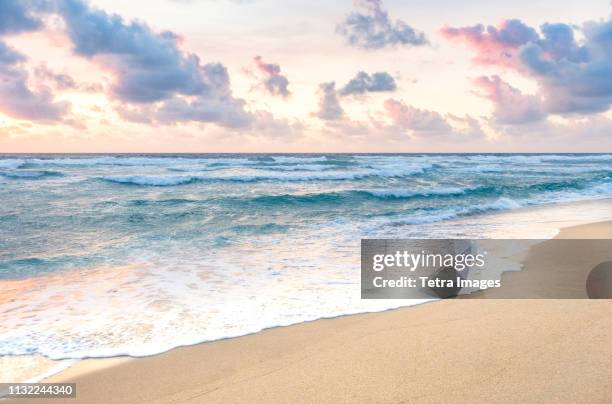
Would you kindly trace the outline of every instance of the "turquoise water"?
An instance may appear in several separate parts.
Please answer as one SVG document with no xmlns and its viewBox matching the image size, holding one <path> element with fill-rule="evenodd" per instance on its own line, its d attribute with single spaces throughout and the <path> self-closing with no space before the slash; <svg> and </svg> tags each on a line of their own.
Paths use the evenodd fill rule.
<svg viewBox="0 0 612 404">
<path fill-rule="evenodd" d="M 331 155 L 40 155 L 0 156 L 0 351 L 0 355 L 42 354 L 55 359 L 125 354 L 145 355 L 192 343 L 255 332 L 263 328 L 348 313 L 378 310 L 410 302 L 362 302 L 359 298 L 359 240 L 363 237 L 451 237 L 444 223 L 481 214 L 563 202 L 612 198 L 612 154 L 580 155 Z M 452 227 L 454 233 L 487 236 L 463 225 Z"/>
</svg>

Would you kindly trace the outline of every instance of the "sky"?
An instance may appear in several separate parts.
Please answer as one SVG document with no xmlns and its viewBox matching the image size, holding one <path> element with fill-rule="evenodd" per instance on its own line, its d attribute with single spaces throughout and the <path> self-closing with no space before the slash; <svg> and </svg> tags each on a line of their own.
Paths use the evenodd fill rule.
<svg viewBox="0 0 612 404">
<path fill-rule="evenodd" d="M 294 0 L 158 0 L 138 1 L 98 0 L 0 0 L 0 152 L 519 152 L 612 152 L 612 10 L 610 0 L 563 2 L 548 0 L 487 1 L 413 0 L 298 1 Z"/>
</svg>

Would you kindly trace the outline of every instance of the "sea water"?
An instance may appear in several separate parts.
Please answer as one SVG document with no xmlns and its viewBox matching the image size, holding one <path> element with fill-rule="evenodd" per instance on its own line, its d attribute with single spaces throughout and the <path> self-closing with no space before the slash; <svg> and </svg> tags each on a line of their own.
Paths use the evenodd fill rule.
<svg viewBox="0 0 612 404">
<path fill-rule="evenodd" d="M 360 296 L 360 238 L 410 237 L 550 237 L 550 225 L 534 230 L 534 222 L 561 222 L 562 217 L 579 217 L 585 221 L 612 218 L 612 154 L 514 155 L 481 154 L 459 155 L 378 155 L 374 154 L 286 155 L 267 154 L 255 155 L 199 155 L 0 155 L 0 356 L 41 355 L 55 360 L 123 355 L 141 356 L 159 353 L 178 346 L 253 333 L 265 328 L 352 313 L 382 310 L 423 301 L 361 301 Z M 525 208 L 599 199 L 596 209 L 577 210 L 568 205 L 564 214 L 519 214 L 513 219 L 500 219 L 491 212 L 525 212 Z"/>
</svg>

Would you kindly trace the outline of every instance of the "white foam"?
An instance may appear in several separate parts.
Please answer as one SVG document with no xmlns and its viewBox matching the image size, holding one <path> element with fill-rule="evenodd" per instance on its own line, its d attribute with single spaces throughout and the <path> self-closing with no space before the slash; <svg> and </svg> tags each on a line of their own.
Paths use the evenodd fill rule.
<svg viewBox="0 0 612 404">
<path fill-rule="evenodd" d="M 194 246 L 169 245 L 161 251 L 132 251 L 129 258 L 142 261 L 138 267 L 127 268 L 109 267 L 89 269 L 85 276 L 78 271 L 27 280 L 18 302 L 8 303 L 5 307 L 13 314 L 0 324 L 0 344 L 5 355 L 39 354 L 54 360 L 126 355 L 133 356 L 148 356 L 179 346 L 249 334 L 267 328 L 354 313 L 385 310 L 389 308 L 417 304 L 424 301 L 362 301 L 359 297 L 359 272 L 352 270 L 359 254 L 333 254 L 334 263 L 315 262 L 299 247 L 287 245 L 275 251 L 268 249 L 249 251 L 249 247 L 230 255 L 205 256 Z M 34 308 L 45 315 L 31 316 L 27 307 Z M 286 259 L 295 259 L 295 267 L 286 267 Z M 270 237 L 265 243 L 275 243 Z"/>
<path fill-rule="evenodd" d="M 304 163 L 321 162 L 327 160 L 326 156 L 307 157 L 293 156 L 273 156 L 274 161 L 281 163 Z"/>
<path fill-rule="evenodd" d="M 222 158 L 224 157 L 182 157 L 178 156 L 168 157 L 160 157 L 128 156 L 124 157 L 114 156 L 101 156 L 99 157 L 77 157 L 55 158 L 30 158 L 23 160 L 23 164 L 42 166 L 92 167 L 99 166 L 151 167 L 153 166 L 166 167 L 178 167 L 176 168 L 195 166 L 199 165 L 204 167 L 215 164 L 228 165 L 243 165 L 248 163 L 248 159 L 244 158 L 234 157 Z"/>
<path fill-rule="evenodd" d="M 280 181 L 294 181 L 292 182 L 303 181 L 332 180 L 354 180 L 368 177 L 370 174 L 367 172 L 339 172 L 335 171 L 327 172 L 295 174 L 276 173 L 270 170 L 270 172 L 259 174 L 248 174 L 238 175 L 234 174 L 220 175 L 206 175 L 201 177 L 202 179 L 224 181 L 248 182 L 265 180 Z"/>
<path fill-rule="evenodd" d="M 258 167 L 254 167 L 262 170 L 289 171 L 320 171 L 332 168 L 334 167 L 329 165 L 311 164 L 295 164 L 293 165 L 265 165 Z"/>
<path fill-rule="evenodd" d="M 415 175 L 424 171 L 426 167 L 412 167 L 414 168 L 394 169 L 382 170 L 384 169 L 353 171 L 331 171 L 300 173 L 290 173 L 260 170 L 253 170 L 253 172 L 246 170 L 230 170 L 225 173 L 217 171 L 213 174 L 206 172 L 198 174 L 174 176 L 162 175 L 121 175 L 103 176 L 102 179 L 113 182 L 120 183 L 140 185 L 161 186 L 171 186 L 184 184 L 195 181 L 226 181 L 243 182 L 266 181 L 285 181 L 289 182 L 310 181 L 355 180 L 371 177 L 381 177 L 385 178 L 404 177 Z M 246 173 L 242 174 L 236 174 L 241 171 Z"/>
<path fill-rule="evenodd" d="M 454 187 L 440 187 L 438 188 L 405 189 L 381 189 L 379 190 L 375 189 L 365 190 L 363 191 L 369 193 L 372 195 L 383 198 L 407 198 L 417 196 L 437 196 L 460 195 L 465 193 L 466 189 Z"/>
</svg>

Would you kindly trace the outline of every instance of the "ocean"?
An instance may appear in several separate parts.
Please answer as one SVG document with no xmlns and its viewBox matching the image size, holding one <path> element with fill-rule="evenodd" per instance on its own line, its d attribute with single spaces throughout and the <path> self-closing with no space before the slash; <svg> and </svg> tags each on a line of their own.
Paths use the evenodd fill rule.
<svg viewBox="0 0 612 404">
<path fill-rule="evenodd" d="M 612 218 L 612 154 L 290 154 L 215 154 L 143 155 L 0 155 L 0 356 L 41 355 L 54 360 L 124 355 L 139 356 L 155 354 L 178 346 L 249 334 L 262 329 L 346 314 L 381 310 L 419 303 L 423 301 L 361 301 L 360 294 L 359 244 L 361 238 L 422 237 L 551 237 L 550 226 L 534 231 L 532 226 L 516 229 L 519 221 L 493 216 L 499 212 L 538 212 L 528 208 L 566 205 L 566 214 L 586 220 Z M 523 219 L 523 224 L 560 222 L 560 217 L 532 213 Z M 600 200 L 599 209 L 576 210 L 566 203 Z"/>
</svg>

